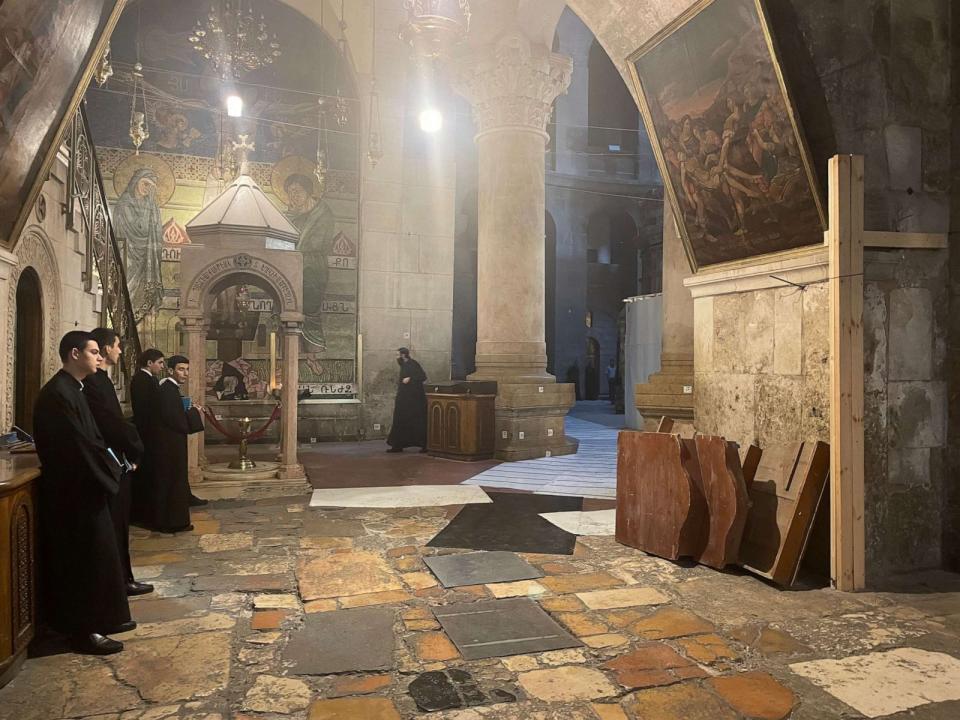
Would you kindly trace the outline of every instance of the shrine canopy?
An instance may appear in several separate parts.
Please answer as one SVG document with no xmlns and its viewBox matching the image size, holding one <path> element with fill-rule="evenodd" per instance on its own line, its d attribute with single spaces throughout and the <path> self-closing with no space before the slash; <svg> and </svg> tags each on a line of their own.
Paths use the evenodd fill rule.
<svg viewBox="0 0 960 720">
<path fill-rule="evenodd" d="M 227 246 L 237 249 L 295 250 L 300 232 L 271 201 L 251 176 L 242 173 L 219 195 L 200 211 L 186 226 L 192 243 Z M 257 248 L 249 246 L 253 242 Z"/>
</svg>

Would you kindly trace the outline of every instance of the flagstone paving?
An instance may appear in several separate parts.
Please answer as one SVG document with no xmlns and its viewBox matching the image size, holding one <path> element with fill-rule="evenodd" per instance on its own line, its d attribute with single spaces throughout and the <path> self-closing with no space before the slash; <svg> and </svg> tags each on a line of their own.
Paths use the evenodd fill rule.
<svg viewBox="0 0 960 720">
<path fill-rule="evenodd" d="M 404 720 L 418 717 L 452 720 L 822 720 L 874 717 L 956 720 L 960 715 L 960 581 L 942 572 L 903 582 L 904 592 L 841 594 L 824 588 L 783 591 L 748 575 L 671 563 L 622 546 L 608 536 L 579 536 L 573 555 L 521 554 L 544 578 L 443 588 L 423 559 L 471 551 L 425 546 L 460 508 L 308 509 L 309 497 L 213 502 L 194 516 L 195 531 L 173 537 L 135 530 L 132 544 L 137 576 L 155 583 L 158 591 L 131 601 L 137 630 L 117 637 L 127 644 L 124 652 L 104 659 L 57 653 L 29 659 L 16 679 L 0 691 L 0 720 Z M 581 647 L 467 661 L 433 613 L 443 607 L 476 603 L 528 603 L 574 634 Z M 382 653 L 371 663 L 360 649 Z"/>
</svg>

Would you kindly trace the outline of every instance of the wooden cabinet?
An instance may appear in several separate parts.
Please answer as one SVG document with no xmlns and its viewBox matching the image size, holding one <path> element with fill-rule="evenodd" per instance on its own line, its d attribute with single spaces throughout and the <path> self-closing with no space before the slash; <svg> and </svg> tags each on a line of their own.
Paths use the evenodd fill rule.
<svg viewBox="0 0 960 720">
<path fill-rule="evenodd" d="M 459 383 L 427 384 L 428 418 L 428 451 L 432 456 L 463 460 L 477 460 L 493 458 L 495 443 L 495 414 L 496 382 L 457 382 Z"/>
<path fill-rule="evenodd" d="M 18 460 L 0 459 L 0 688 L 14 677 L 26 655 L 28 646 L 34 635 L 36 622 L 36 565 L 38 560 L 34 484 L 40 472 L 35 468 L 18 466 Z"/>
</svg>

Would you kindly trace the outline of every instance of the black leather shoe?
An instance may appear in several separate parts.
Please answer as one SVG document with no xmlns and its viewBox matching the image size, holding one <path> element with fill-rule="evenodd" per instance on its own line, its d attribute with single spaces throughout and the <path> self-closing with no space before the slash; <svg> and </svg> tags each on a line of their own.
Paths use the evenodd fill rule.
<svg viewBox="0 0 960 720">
<path fill-rule="evenodd" d="M 150 584 L 134 581 L 126 582 L 126 591 L 128 596 L 137 596 L 147 594 L 154 591 L 154 586 Z"/>
<path fill-rule="evenodd" d="M 206 506 L 209 502 L 205 499 L 203 499 L 191 494 L 189 502 L 189 506 L 192 507 Z"/>
<path fill-rule="evenodd" d="M 91 634 L 74 637 L 71 643 L 73 648 L 77 653 L 95 655 L 107 655 L 117 653 L 123 650 L 124 646 L 122 642 L 117 641 L 98 633 L 91 633 Z"/>
<path fill-rule="evenodd" d="M 404 449 L 400 448 L 390 447 L 392 448 L 387 449 L 386 452 L 389 453 L 402 453 Z"/>
<path fill-rule="evenodd" d="M 106 634 L 120 634 L 131 631 L 136 629 L 137 625 L 136 621 L 130 620 L 108 630 Z"/>
</svg>

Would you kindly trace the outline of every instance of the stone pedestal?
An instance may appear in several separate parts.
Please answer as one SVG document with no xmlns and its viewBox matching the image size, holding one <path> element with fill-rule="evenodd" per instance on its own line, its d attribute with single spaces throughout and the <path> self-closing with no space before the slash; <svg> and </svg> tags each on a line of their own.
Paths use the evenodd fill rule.
<svg viewBox="0 0 960 720">
<path fill-rule="evenodd" d="M 546 125 L 554 99 L 570 85 L 572 61 L 516 33 L 506 35 L 483 51 L 463 60 L 456 70 L 455 84 L 459 92 L 471 101 L 478 132 L 479 195 L 478 220 L 478 301 L 476 369 L 470 380 L 494 380 L 498 382 L 496 457 L 506 461 L 576 452 L 576 441 L 565 437 L 563 419 L 574 400 L 573 386 L 560 385 L 547 371 L 544 319 L 544 249 Z"/>
<path fill-rule="evenodd" d="M 647 383 L 636 385 L 634 389 L 636 407 L 644 419 L 644 429 L 655 429 L 660 417 L 666 415 L 681 423 L 680 431 L 683 424 L 692 425 L 694 417 L 694 313 L 692 296 L 682 282 L 692 273 L 668 199 L 664 198 L 663 224 L 662 345 L 660 370 L 649 377 Z"/>
</svg>

